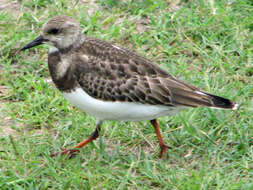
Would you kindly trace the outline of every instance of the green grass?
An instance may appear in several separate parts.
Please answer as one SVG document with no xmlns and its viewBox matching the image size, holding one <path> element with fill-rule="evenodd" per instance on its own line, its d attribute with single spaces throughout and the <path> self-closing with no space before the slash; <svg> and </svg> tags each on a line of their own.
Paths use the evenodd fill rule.
<svg viewBox="0 0 253 190">
<path fill-rule="evenodd" d="M 211 189 L 230 190 L 253 189 L 253 23 L 253 5 L 251 0 L 240 0 L 236 1 L 216 0 L 174 1 L 128 0 L 124 1 L 108 0 L 87 1 L 25 0 L 18 2 L 5 0 L 2 4 L 9 5 L 0 11 L 0 179 L 0 189 L 140 189 L 169 189 L 180 190 Z M 239 104 L 239 109 L 235 111 L 214 110 L 206 108 L 190 109 L 172 117 L 159 118 L 164 140 L 171 148 L 164 159 L 158 159 L 159 148 L 154 130 L 149 122 L 119 122 L 109 121 L 104 123 L 100 139 L 82 149 L 79 155 L 69 160 L 64 157 L 51 158 L 49 153 L 59 151 L 63 147 L 71 147 L 87 137 L 95 128 L 95 119 L 73 108 L 48 81 L 50 77 L 47 66 L 47 55 L 48 47 L 43 46 L 19 53 L 20 48 L 40 34 L 40 28 L 48 19 L 57 14 L 64 14 L 73 16 L 81 23 L 84 35 L 100 38 L 134 50 L 151 59 L 177 77 L 212 93 L 232 99 Z"/>
</svg>

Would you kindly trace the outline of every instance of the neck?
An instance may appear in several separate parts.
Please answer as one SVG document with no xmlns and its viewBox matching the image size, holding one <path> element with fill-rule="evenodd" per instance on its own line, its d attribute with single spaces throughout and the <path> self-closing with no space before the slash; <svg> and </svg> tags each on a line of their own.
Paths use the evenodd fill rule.
<svg viewBox="0 0 253 190">
<path fill-rule="evenodd" d="M 72 63 L 72 57 L 67 54 L 62 54 L 57 48 L 51 47 L 50 50 L 48 57 L 48 63 L 50 74 L 52 78 L 58 89 L 65 91 L 69 91 L 70 90 L 77 85 L 73 74 L 74 66 Z"/>
</svg>

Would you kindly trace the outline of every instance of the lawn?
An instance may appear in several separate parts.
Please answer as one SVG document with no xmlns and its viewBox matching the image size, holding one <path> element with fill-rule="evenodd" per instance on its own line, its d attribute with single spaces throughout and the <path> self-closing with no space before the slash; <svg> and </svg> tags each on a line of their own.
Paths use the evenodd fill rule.
<svg viewBox="0 0 253 190">
<path fill-rule="evenodd" d="M 253 190 L 253 4 L 251 0 L 176 0 L 172 1 L 132 0 L 70 0 L 1 0 L 0 5 L 0 172 L 0 190 L 11 189 L 17 190 L 24 189 L 158 189 L 185 190 L 211 189 L 229 190 Z M 69 148 L 86 138 L 95 128 L 95 119 L 71 106 L 61 95 L 51 82 L 47 65 L 48 46 L 44 45 L 24 52 L 19 51 L 22 47 L 40 34 L 41 26 L 51 17 L 60 14 L 71 15 L 80 22 L 85 36 L 96 37 L 136 51 L 152 60 L 173 75 L 206 91 L 231 99 L 239 104 L 238 110 L 233 111 L 204 108 L 190 109 L 171 117 L 165 117 L 158 119 L 164 140 L 171 148 L 163 159 L 158 158 L 159 148 L 154 130 L 149 122 L 120 122 L 108 121 L 103 124 L 101 138 L 81 149 L 81 153 L 71 159 L 64 157 L 50 157 L 50 153 L 60 151 L 62 147 Z"/>
</svg>

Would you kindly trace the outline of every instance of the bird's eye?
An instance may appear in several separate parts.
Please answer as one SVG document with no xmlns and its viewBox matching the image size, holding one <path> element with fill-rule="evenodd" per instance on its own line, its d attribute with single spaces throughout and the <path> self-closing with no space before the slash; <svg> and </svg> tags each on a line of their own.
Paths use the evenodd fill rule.
<svg viewBox="0 0 253 190">
<path fill-rule="evenodd" d="M 49 29 L 48 34 L 52 34 L 55 35 L 59 33 L 59 29 L 54 28 L 50 30 Z"/>
</svg>

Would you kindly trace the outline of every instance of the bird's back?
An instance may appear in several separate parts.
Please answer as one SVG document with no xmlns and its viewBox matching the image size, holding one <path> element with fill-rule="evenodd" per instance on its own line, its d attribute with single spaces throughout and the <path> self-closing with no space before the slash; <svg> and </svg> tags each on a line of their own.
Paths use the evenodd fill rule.
<svg viewBox="0 0 253 190">
<path fill-rule="evenodd" d="M 172 76 L 156 64 L 145 58 L 129 50 L 116 46 L 104 41 L 92 38 L 86 38 L 82 46 L 79 50 L 79 56 L 83 56 L 81 63 L 76 69 L 75 75 L 76 74 L 78 82 L 87 93 L 93 97 L 107 101 L 119 101 L 136 102 L 145 104 L 173 106 L 177 105 L 189 107 L 195 107 L 204 106 L 231 109 L 234 107 L 234 103 L 227 99 L 223 98 L 204 92 L 197 88 L 181 81 Z"/>
</svg>

